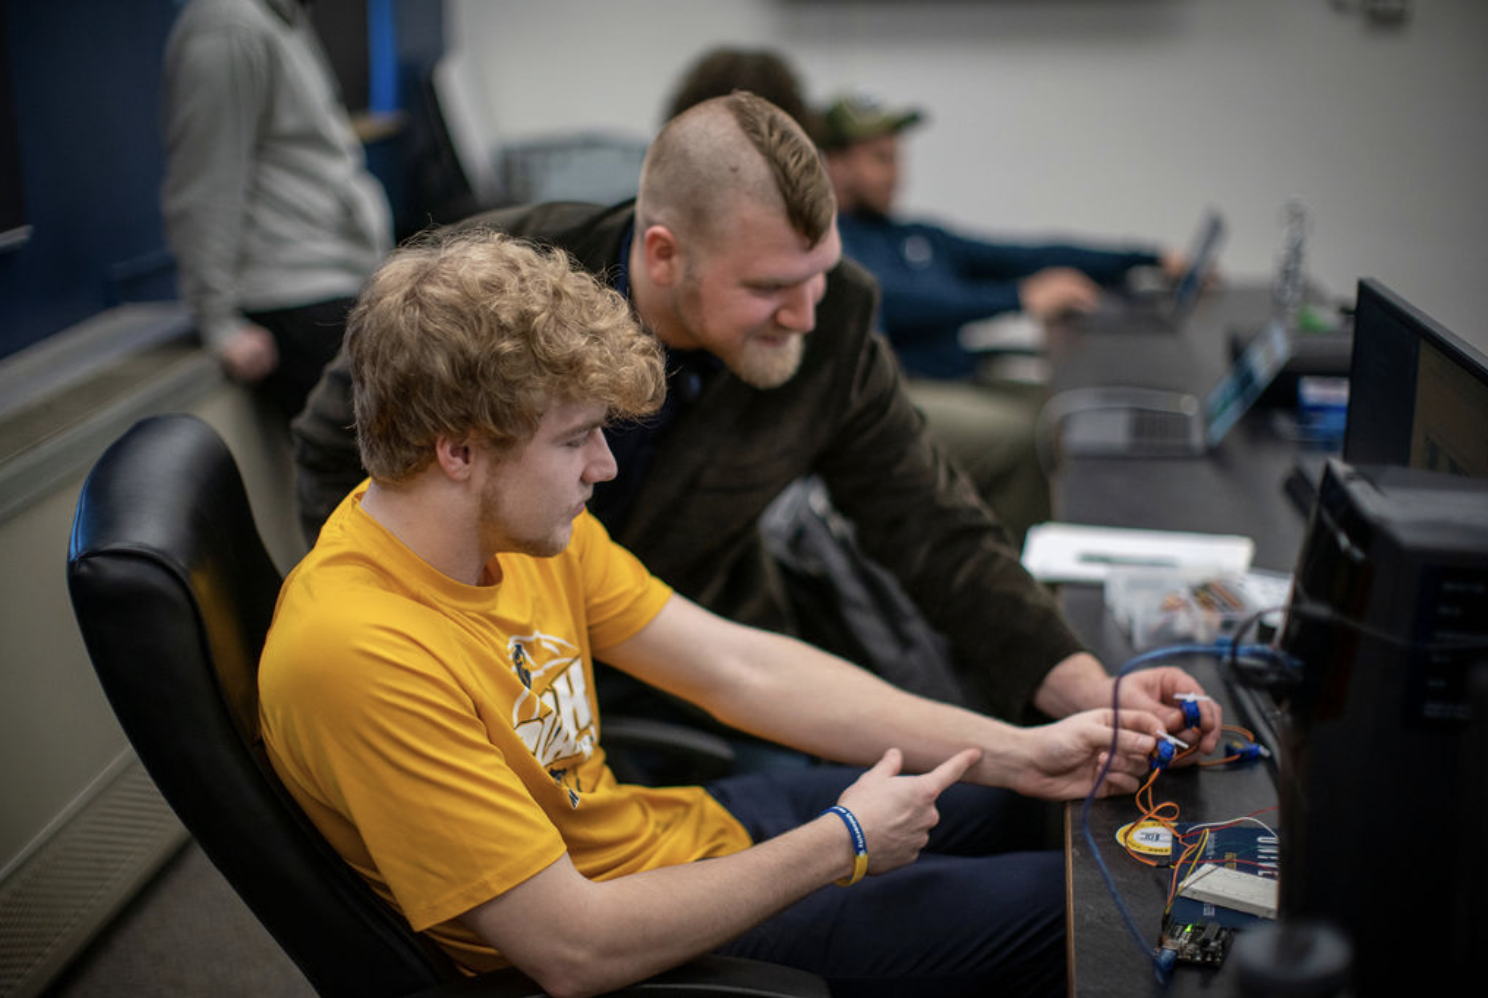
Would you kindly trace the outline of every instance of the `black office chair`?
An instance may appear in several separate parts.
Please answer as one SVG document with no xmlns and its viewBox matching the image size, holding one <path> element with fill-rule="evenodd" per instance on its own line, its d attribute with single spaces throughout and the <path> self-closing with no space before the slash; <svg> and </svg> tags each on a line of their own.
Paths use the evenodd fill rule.
<svg viewBox="0 0 1488 998">
<path fill-rule="evenodd" d="M 195 417 L 174 414 L 140 421 L 102 456 L 82 488 L 70 542 L 68 582 L 76 615 L 91 659 L 123 729 L 158 788 L 207 855 L 324 998 L 400 998 L 411 995 L 479 995 L 509 998 L 542 993 L 532 981 L 513 970 L 464 979 L 444 952 L 410 929 L 329 847 L 278 782 L 261 747 L 257 721 L 257 664 L 282 578 L 261 543 L 237 466 L 219 435 Z M 826 985 L 816 976 L 753 961 L 706 957 L 618 993 L 622 994 L 826 996 Z"/>
</svg>

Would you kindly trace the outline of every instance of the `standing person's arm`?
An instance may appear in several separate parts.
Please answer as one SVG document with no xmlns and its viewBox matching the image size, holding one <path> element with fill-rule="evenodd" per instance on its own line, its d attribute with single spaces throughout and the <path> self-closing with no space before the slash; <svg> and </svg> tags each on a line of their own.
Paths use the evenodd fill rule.
<svg viewBox="0 0 1488 998">
<path fill-rule="evenodd" d="M 247 381 L 257 380 L 278 364 L 272 336 L 243 317 L 237 300 L 235 267 L 240 251 L 247 197 L 252 174 L 256 127 L 271 88 L 271 63 L 260 47 L 238 32 L 219 30 L 199 33 L 170 48 L 163 83 L 163 120 L 167 170 L 161 199 L 166 235 L 177 260 L 182 295 L 192 309 L 203 341 L 222 357 L 232 375 Z"/>
<path fill-rule="evenodd" d="M 813 441 L 815 470 L 822 476 L 835 506 L 854 524 L 861 549 L 891 573 L 930 623 L 950 640 L 958 680 L 976 707 L 1008 721 L 1027 720 L 1036 688 L 1050 668 L 1084 648 L 1063 616 L 1054 597 L 1026 572 L 997 520 L 966 477 L 936 446 L 906 391 L 891 352 L 882 339 L 857 333 L 858 325 L 871 323 L 851 270 L 844 265 L 816 336 L 832 335 L 843 341 L 836 349 L 843 370 L 818 404 L 814 396 L 787 414 L 821 430 L 821 442 Z"/>
</svg>

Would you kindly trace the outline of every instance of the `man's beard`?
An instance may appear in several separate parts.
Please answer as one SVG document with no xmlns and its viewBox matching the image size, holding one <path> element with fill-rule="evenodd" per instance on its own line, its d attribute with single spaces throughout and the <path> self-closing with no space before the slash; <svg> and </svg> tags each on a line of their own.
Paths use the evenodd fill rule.
<svg viewBox="0 0 1488 998">
<path fill-rule="evenodd" d="M 730 371 L 747 384 L 760 389 L 770 389 L 778 387 L 790 380 L 799 368 L 803 356 L 805 335 L 800 334 L 788 334 L 784 345 L 764 345 L 752 340 L 746 340 L 743 345 L 730 356 L 724 359 Z"/>
<path fill-rule="evenodd" d="M 725 354 L 706 344 L 704 313 L 697 274 L 689 267 L 674 299 L 675 314 L 694 340 L 704 344 L 704 348 L 718 357 L 733 374 L 748 385 L 760 389 L 775 389 L 790 380 L 799 368 L 804 352 L 805 333 L 778 332 L 773 335 L 786 336 L 786 343 L 777 346 L 759 343 L 753 335 L 747 335 L 732 349 Z"/>
</svg>

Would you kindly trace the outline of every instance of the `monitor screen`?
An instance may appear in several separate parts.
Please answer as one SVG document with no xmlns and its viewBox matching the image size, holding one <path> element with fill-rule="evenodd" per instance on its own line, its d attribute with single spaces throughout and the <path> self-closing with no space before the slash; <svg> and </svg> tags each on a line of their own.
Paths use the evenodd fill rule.
<svg viewBox="0 0 1488 998">
<path fill-rule="evenodd" d="M 1388 464 L 1488 478 L 1488 358 L 1373 279 L 1360 281 L 1354 324 L 1348 412 L 1343 455 L 1350 464 Z"/>
<path fill-rule="evenodd" d="M 1185 315 L 1196 303 L 1215 267 L 1225 233 L 1225 222 L 1217 211 L 1210 209 L 1203 215 L 1198 233 L 1188 254 L 1189 265 L 1177 284 L 1174 295 L 1174 311 Z"/>
</svg>

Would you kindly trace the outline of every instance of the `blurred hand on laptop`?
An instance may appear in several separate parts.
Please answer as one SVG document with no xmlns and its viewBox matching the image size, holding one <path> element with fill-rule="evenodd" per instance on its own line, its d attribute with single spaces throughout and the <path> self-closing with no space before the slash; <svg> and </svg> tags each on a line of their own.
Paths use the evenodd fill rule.
<svg viewBox="0 0 1488 998">
<path fill-rule="evenodd" d="M 1066 267 L 1053 267 L 1039 271 L 1020 281 L 1018 285 L 1023 311 L 1040 319 L 1050 319 L 1074 312 L 1090 312 L 1096 309 L 1100 300 L 1101 290 L 1098 284 L 1079 270 Z"/>
</svg>

